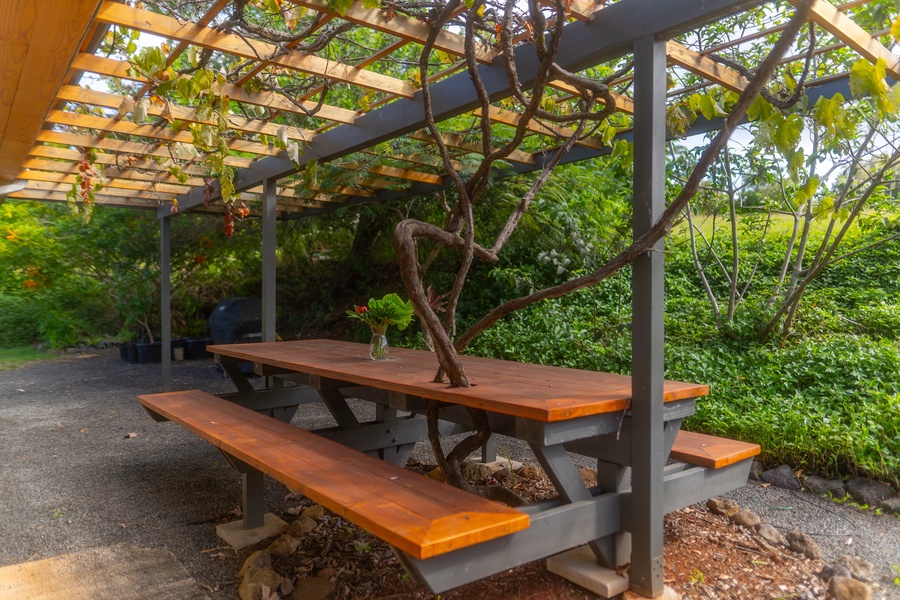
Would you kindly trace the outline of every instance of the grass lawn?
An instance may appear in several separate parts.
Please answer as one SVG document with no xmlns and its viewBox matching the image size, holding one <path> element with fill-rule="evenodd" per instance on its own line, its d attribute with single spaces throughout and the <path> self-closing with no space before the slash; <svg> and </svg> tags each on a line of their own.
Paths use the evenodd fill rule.
<svg viewBox="0 0 900 600">
<path fill-rule="evenodd" d="M 32 346 L 16 346 L 18 347 L 0 348 L 0 371 L 9 370 L 20 366 L 26 363 L 52 358 L 53 355 L 43 350 L 40 350 Z"/>
</svg>

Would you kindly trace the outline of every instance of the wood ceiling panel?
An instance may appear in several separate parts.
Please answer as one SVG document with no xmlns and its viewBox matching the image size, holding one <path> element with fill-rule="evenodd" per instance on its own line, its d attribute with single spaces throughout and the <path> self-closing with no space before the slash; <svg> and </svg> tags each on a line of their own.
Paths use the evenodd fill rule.
<svg viewBox="0 0 900 600">
<path fill-rule="evenodd" d="M 56 94 L 88 30 L 100 4 L 99 0 L 56 0 L 51 9 L 44 0 L 3 0 L 0 4 L 0 107 L 0 180 L 13 180 L 43 124 L 46 114 L 56 100 Z"/>
</svg>

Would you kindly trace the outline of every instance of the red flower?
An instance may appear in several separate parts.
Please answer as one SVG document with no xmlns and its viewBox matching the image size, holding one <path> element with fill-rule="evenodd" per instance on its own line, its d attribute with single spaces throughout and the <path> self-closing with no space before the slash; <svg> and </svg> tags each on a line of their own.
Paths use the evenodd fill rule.
<svg viewBox="0 0 900 600">
<path fill-rule="evenodd" d="M 364 306 L 355 306 L 356 312 L 360 315 L 364 315 L 367 311 L 368 313 L 368 307 Z"/>
</svg>

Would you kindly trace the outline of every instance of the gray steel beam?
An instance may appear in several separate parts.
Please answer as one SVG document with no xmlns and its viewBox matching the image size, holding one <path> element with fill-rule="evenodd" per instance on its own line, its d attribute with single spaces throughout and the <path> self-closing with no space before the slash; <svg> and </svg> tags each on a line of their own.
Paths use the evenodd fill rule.
<svg viewBox="0 0 900 600">
<path fill-rule="evenodd" d="M 663 376 L 664 364 L 664 243 L 661 239 L 653 249 L 633 263 L 632 372 L 632 442 L 633 512 L 631 589 L 651 597 L 658 597 L 663 591 L 663 501 L 664 497 L 663 472 L 666 458 L 664 432 Z M 666 43 L 654 37 L 649 37 L 635 43 L 635 111 L 633 209 L 633 234 L 636 239 L 653 226 L 665 210 L 666 156 Z"/>
<path fill-rule="evenodd" d="M 262 342 L 276 342 L 276 249 L 277 245 L 276 230 L 276 191 L 277 179 L 271 178 L 265 180 L 263 187 L 262 202 L 262 326 Z"/>
<path fill-rule="evenodd" d="M 429 587 L 433 593 L 439 593 L 529 562 L 550 556 L 596 539 L 634 530 L 638 518 L 634 511 L 636 491 L 627 488 L 627 481 L 621 480 L 615 484 L 623 488 L 618 492 L 605 493 L 597 487 L 589 491 L 589 497 L 573 503 L 564 503 L 560 498 L 518 508 L 531 516 L 530 528 L 500 538 L 423 560 L 416 559 L 396 550 L 396 555 L 405 569 Z M 664 509 L 669 512 L 744 486 L 752 459 L 719 469 L 708 469 L 677 463 L 666 466 L 663 472 Z"/>
<path fill-rule="evenodd" d="M 434 594 L 576 547 L 591 540 L 614 534 L 620 527 L 620 494 L 606 494 L 570 504 L 559 505 L 551 502 L 517 508 L 530 514 L 530 524 L 527 529 L 499 538 L 423 560 L 417 559 L 395 550 L 395 554 L 405 569 L 427 585 Z"/>
<path fill-rule="evenodd" d="M 605 8 L 589 23 L 576 22 L 566 26 L 556 63 L 574 72 L 630 53 L 635 43 L 650 36 L 665 39 L 736 12 L 761 4 L 762 0 L 623 0 Z M 343 125 L 315 137 L 306 148 L 297 167 L 282 152 L 279 156 L 265 158 L 236 173 L 234 181 L 235 190 L 239 192 L 260 185 L 268 178 L 279 178 L 295 173 L 310 160 L 329 161 L 425 127 L 422 95 L 420 91 L 410 99 L 400 99 L 358 118 L 353 124 Z M 467 71 L 432 85 L 433 111 L 435 120 L 439 122 L 477 108 L 480 103 Z M 487 92 L 494 102 L 511 95 L 502 57 L 498 57 L 491 65 L 480 65 L 479 70 Z M 531 45 L 517 48 L 516 65 L 521 82 L 526 88 L 532 85 L 539 61 Z M 187 210 L 203 203 L 203 188 L 196 188 L 178 198 L 180 210 Z M 167 218 L 172 214 L 169 206 L 160 206 L 158 218 Z M 219 190 L 216 186 L 212 199 L 219 198 Z"/>
<path fill-rule="evenodd" d="M 162 391 L 167 392 L 172 390 L 172 370 L 171 349 L 172 327 L 171 304 L 171 222 L 167 219 L 162 219 L 160 233 L 160 263 L 161 269 L 160 274 L 161 290 L 160 288 L 161 350 L 162 363 L 161 367 Z"/>
<path fill-rule="evenodd" d="M 381 202 L 389 199 L 409 197 L 450 188 L 453 183 L 448 181 L 443 184 L 418 184 L 405 190 L 390 190 L 390 195 L 379 194 L 375 197 L 352 197 L 345 203 L 332 206 L 308 209 L 302 213 L 287 214 L 284 219 L 298 219 L 332 212 L 340 208 L 375 202 Z M 807 88 L 808 104 L 813 105 L 822 97 L 831 98 L 839 92 L 848 99 L 852 95 L 849 86 L 849 74 L 841 77 Z M 560 165 L 592 159 L 607 155 L 611 152 L 611 147 L 606 147 L 599 149 L 581 146 L 576 146 L 561 160 Z M 721 128 L 724 122 L 724 118 L 707 119 L 701 115 L 688 129 L 683 137 L 687 138 L 715 131 Z M 513 174 L 520 174 L 541 169 L 544 162 L 552 156 L 552 149 L 534 153 L 535 165 L 516 164 Z M 633 141 L 633 132 L 629 130 L 616 135 L 615 140 Z M 671 141 L 676 138 L 668 136 L 666 141 Z M 741 124 L 745 124 L 749 121 L 745 118 Z"/>
</svg>

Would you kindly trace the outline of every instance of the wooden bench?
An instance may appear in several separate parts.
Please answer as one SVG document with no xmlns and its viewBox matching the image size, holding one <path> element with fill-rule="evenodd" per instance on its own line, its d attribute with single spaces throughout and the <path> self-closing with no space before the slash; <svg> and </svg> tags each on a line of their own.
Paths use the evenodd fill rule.
<svg viewBox="0 0 900 600">
<path fill-rule="evenodd" d="M 337 443 L 204 392 L 193 390 L 138 396 L 139 402 L 148 410 L 178 424 L 214 445 L 226 454 L 274 478 L 413 557 L 424 559 L 500 537 L 528 528 L 529 515 L 387 463 Z"/>
<path fill-rule="evenodd" d="M 717 469 L 728 466 L 753 457 L 760 453 L 760 445 L 703 434 L 679 430 L 670 453 L 670 458 L 687 463 L 712 469 Z"/>
</svg>

